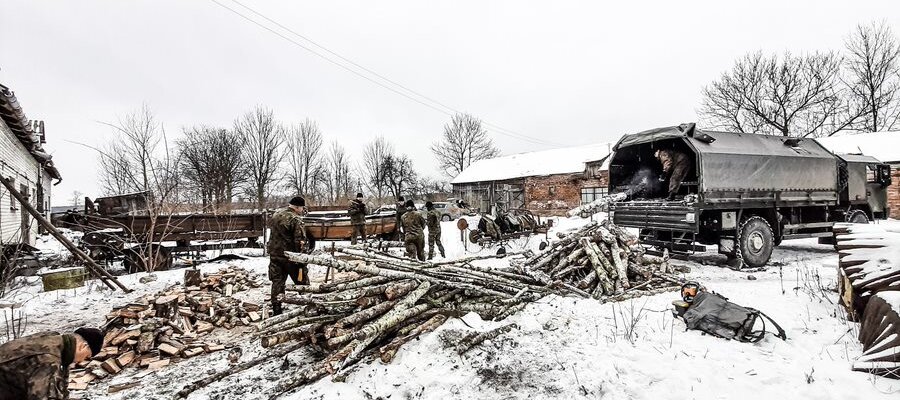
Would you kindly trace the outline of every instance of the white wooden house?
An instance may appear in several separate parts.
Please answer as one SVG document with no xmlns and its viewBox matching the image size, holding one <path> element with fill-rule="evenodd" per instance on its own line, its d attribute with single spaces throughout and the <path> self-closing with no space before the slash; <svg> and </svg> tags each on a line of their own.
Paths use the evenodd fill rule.
<svg viewBox="0 0 900 400">
<path fill-rule="evenodd" d="M 27 119 L 13 92 L 0 83 L 0 178 L 11 180 L 15 188 L 25 195 L 33 206 L 49 218 L 50 208 L 51 182 L 61 180 L 60 174 L 53 164 L 50 155 L 45 152 L 42 145 L 45 141 L 43 121 L 31 121 Z M 34 219 L 4 186 L 0 185 L 0 247 L 8 245 L 23 244 L 33 245 L 39 230 L 38 224 Z"/>
</svg>

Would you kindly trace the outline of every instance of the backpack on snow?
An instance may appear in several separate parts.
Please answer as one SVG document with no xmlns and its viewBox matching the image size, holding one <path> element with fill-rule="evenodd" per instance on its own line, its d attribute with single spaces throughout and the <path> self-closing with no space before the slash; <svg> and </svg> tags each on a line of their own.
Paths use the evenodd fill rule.
<svg viewBox="0 0 900 400">
<path fill-rule="evenodd" d="M 772 319 L 760 311 L 753 308 L 741 306 L 731 302 L 721 295 L 704 291 L 696 294 L 691 305 L 683 315 L 688 329 L 696 329 L 721 338 L 737 340 L 743 342 L 758 342 L 763 338 L 766 332 L 765 323 L 766 318 L 777 330 L 777 337 L 786 340 L 785 331 Z M 762 330 L 753 330 L 757 320 L 762 321 Z"/>
</svg>

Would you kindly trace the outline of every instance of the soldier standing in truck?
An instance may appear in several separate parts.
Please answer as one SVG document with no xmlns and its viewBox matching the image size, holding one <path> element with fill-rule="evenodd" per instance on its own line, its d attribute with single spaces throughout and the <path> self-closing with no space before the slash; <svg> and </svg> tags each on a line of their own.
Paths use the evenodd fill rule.
<svg viewBox="0 0 900 400">
<path fill-rule="evenodd" d="M 663 181 L 668 178 L 669 183 L 667 200 L 674 200 L 680 188 L 682 183 L 688 172 L 690 167 L 690 159 L 688 155 L 682 152 L 672 149 L 661 149 L 656 151 L 655 156 L 662 164 L 663 176 L 659 179 Z"/>
</svg>

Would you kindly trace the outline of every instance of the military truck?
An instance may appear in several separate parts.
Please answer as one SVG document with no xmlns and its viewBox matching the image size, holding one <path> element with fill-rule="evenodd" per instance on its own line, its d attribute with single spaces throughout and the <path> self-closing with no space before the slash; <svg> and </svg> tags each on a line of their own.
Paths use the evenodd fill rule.
<svg viewBox="0 0 900 400">
<path fill-rule="evenodd" d="M 726 254 L 734 267 L 761 267 L 769 261 L 774 247 L 786 239 L 817 237 L 824 241 L 832 236 L 831 230 L 835 222 L 863 223 L 889 217 L 886 188 L 891 184 L 890 167 L 867 155 L 835 155 L 813 139 L 699 130 L 693 123 L 625 135 L 615 146 L 609 164 L 609 188 L 611 194 L 623 193 L 625 199 L 611 204 L 610 218 L 618 225 L 637 228 L 644 243 L 660 251 L 665 249 L 674 254 L 685 255 L 706 250 L 705 245 L 717 245 L 719 253 Z M 691 165 L 674 200 L 666 201 L 668 184 L 654 153 L 660 149 L 673 149 L 688 155 Z"/>
</svg>

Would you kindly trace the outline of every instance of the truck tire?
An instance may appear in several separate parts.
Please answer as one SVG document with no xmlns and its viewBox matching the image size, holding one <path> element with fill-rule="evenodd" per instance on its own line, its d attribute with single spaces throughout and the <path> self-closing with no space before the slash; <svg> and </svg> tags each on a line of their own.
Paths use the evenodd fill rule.
<svg viewBox="0 0 900 400">
<path fill-rule="evenodd" d="M 851 210 L 846 216 L 846 220 L 848 223 L 861 224 L 869 224 L 869 219 L 865 212 L 857 209 L 858 210 Z"/>
<path fill-rule="evenodd" d="M 738 244 L 739 254 L 743 266 L 754 268 L 759 268 L 764 266 L 770 259 L 774 246 L 774 236 L 773 231 L 768 222 L 763 218 L 759 216 L 753 216 L 746 219 L 741 225 Z"/>
</svg>

